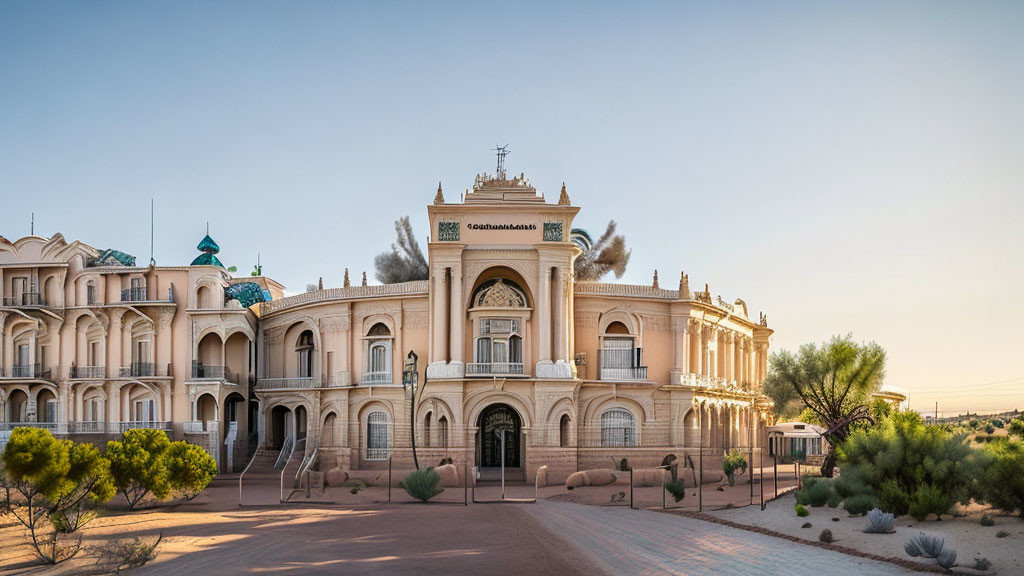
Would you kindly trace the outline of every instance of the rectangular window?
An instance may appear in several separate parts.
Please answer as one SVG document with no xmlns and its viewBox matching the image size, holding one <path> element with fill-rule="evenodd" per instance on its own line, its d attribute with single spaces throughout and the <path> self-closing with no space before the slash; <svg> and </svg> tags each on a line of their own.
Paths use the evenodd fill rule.
<svg viewBox="0 0 1024 576">
<path fill-rule="evenodd" d="M 96 305 L 95 294 L 95 286 L 90 283 L 87 287 L 87 296 L 86 294 L 87 305 Z"/>
<path fill-rule="evenodd" d="M 45 422 L 57 422 L 57 402 L 54 400 L 47 400 L 45 406 Z"/>
<path fill-rule="evenodd" d="M 508 363 L 508 348 L 507 341 L 503 340 L 496 340 L 493 344 L 493 363 Z"/>
<path fill-rule="evenodd" d="M 481 338 L 477 340 L 476 355 L 475 361 L 478 363 L 482 363 L 486 364 L 491 362 L 491 340 L 488 338 Z"/>
</svg>

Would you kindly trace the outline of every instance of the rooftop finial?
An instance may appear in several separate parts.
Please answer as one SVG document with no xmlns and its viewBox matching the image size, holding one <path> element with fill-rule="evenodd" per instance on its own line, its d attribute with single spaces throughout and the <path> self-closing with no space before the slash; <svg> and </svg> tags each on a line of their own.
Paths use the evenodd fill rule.
<svg viewBox="0 0 1024 576">
<path fill-rule="evenodd" d="M 657 269 L 654 270 L 653 281 L 653 288 L 658 290 L 659 286 L 658 277 L 658 273 Z"/>
<path fill-rule="evenodd" d="M 344 273 L 343 287 L 347 288 L 351 286 L 350 281 L 348 268 L 346 266 Z"/>
<path fill-rule="evenodd" d="M 558 205 L 571 205 L 570 199 L 567 193 L 565 184 L 563 181 L 562 185 L 560 195 L 558 202 Z"/>
<path fill-rule="evenodd" d="M 323 290 L 323 281 L 322 276 L 319 277 L 318 286 L 318 290 Z"/>
<path fill-rule="evenodd" d="M 685 272 L 681 272 L 679 287 L 679 298 L 687 300 L 691 298 L 688 281 L 688 277 Z"/>
<path fill-rule="evenodd" d="M 443 204 L 445 203 L 443 195 L 442 190 L 441 182 L 439 181 L 436 195 L 434 201 L 435 205 L 439 204 Z"/>
<path fill-rule="evenodd" d="M 367 276 L 365 271 L 363 271 L 362 276 L 362 286 L 367 286 Z"/>
</svg>

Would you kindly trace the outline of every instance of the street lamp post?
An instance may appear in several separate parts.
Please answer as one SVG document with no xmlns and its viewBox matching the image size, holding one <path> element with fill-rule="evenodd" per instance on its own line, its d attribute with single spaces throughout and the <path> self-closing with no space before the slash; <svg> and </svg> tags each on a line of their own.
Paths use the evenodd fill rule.
<svg viewBox="0 0 1024 576">
<path fill-rule="evenodd" d="M 415 412 L 416 400 L 415 396 L 418 383 L 418 355 L 411 349 L 407 356 L 407 360 L 404 365 L 402 382 L 404 389 L 410 392 L 410 431 L 412 451 L 415 466 L 418 471 L 419 469 L 415 440 Z"/>
</svg>

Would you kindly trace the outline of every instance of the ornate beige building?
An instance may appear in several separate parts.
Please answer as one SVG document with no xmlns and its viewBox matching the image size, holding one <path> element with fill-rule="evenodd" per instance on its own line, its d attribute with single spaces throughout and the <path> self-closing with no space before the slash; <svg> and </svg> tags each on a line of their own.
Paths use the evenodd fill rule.
<svg viewBox="0 0 1024 576">
<path fill-rule="evenodd" d="M 430 207 L 429 279 L 397 284 L 349 286 L 316 290 L 284 298 L 279 285 L 264 277 L 231 278 L 216 259 L 217 247 L 208 236 L 199 246 L 202 254 L 188 267 L 135 267 L 132 257 L 56 237 L 0 241 L 0 277 L 2 281 L 0 403 L 4 430 L 26 423 L 70 435 L 114 435 L 129 427 L 152 426 L 206 445 L 221 460 L 221 470 L 238 469 L 257 445 L 268 456 L 305 438 L 305 454 L 316 454 L 321 467 L 376 468 L 393 458 L 398 468 L 411 465 L 413 435 L 419 462 L 433 464 L 448 456 L 459 466 L 506 467 L 526 478 L 544 464 L 556 479 L 578 469 L 609 467 L 624 457 L 635 465 L 658 464 L 665 455 L 719 457 L 725 448 L 756 449 L 765 444 L 771 403 L 761 392 L 771 331 L 763 320 L 751 320 L 746 303 L 692 290 L 685 274 L 677 286 L 633 285 L 576 282 L 573 265 L 582 248 L 570 235 L 577 212 L 563 186 L 558 202 L 548 203 L 523 177 L 508 179 L 480 175 L 461 203 L 446 203 L 440 189 Z M 402 370 L 411 350 L 419 357 L 415 408 Z"/>
</svg>

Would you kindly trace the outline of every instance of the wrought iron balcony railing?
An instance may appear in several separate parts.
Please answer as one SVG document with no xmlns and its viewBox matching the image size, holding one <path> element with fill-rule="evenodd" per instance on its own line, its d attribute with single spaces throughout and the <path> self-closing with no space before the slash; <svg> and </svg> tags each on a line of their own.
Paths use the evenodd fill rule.
<svg viewBox="0 0 1024 576">
<path fill-rule="evenodd" d="M 164 421 L 127 421 L 118 423 L 120 432 L 124 432 L 131 429 L 151 429 L 169 431 L 172 429 L 171 423 Z"/>
<path fill-rule="evenodd" d="M 70 378 L 75 379 L 100 379 L 105 378 L 106 374 L 105 366 L 71 366 Z"/>
<path fill-rule="evenodd" d="M 524 375 L 524 364 L 511 362 L 488 362 L 484 363 L 466 363 L 466 376 L 486 376 L 503 375 L 520 376 Z"/>
<path fill-rule="evenodd" d="M 17 296 L 3 298 L 3 305 L 10 307 L 45 307 L 47 304 L 41 293 L 33 292 L 27 292 Z"/>
<path fill-rule="evenodd" d="M 228 366 L 218 366 L 204 365 L 193 361 L 192 372 L 192 379 L 209 379 L 214 380 L 219 379 L 231 383 L 237 383 L 235 376 Z"/>
<path fill-rule="evenodd" d="M 155 366 L 153 363 L 141 362 L 133 362 L 130 366 L 124 367 L 120 367 L 118 373 L 119 377 L 151 377 L 156 376 Z"/>
<path fill-rule="evenodd" d="M 69 422 L 68 427 L 69 433 L 82 434 L 98 434 L 106 432 L 106 423 L 102 421 L 84 421 L 82 422 Z"/>
<path fill-rule="evenodd" d="M 16 428 L 20 427 L 37 428 L 42 428 L 54 433 L 58 431 L 58 423 L 54 422 L 0 422 L 0 431 L 11 431 Z"/>
<path fill-rule="evenodd" d="M 638 348 L 614 348 L 599 350 L 599 380 L 647 380 L 647 367 L 640 365 L 642 350 Z"/>
<path fill-rule="evenodd" d="M 40 363 L 34 363 L 36 364 L 13 365 L 11 369 L 11 378 L 33 378 L 40 373 Z"/>
<path fill-rule="evenodd" d="M 608 367 L 602 366 L 600 369 L 600 380 L 638 380 L 643 381 L 647 380 L 647 366 L 623 367 Z"/>
<path fill-rule="evenodd" d="M 149 299 L 146 286 L 140 286 L 122 290 L 121 295 L 121 302 L 174 302 L 173 287 L 168 287 L 168 295 L 166 300 L 161 300 L 158 298 Z"/>
<path fill-rule="evenodd" d="M 261 378 L 257 380 L 256 390 L 293 389 L 312 389 L 322 387 L 328 387 L 328 382 L 314 377 L 296 377 L 292 378 Z"/>
</svg>

